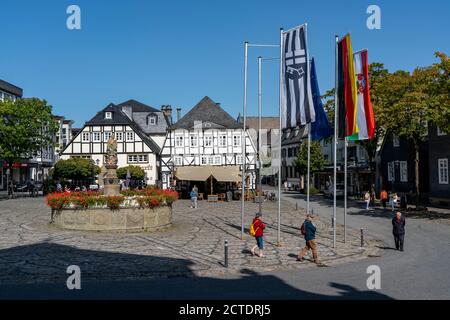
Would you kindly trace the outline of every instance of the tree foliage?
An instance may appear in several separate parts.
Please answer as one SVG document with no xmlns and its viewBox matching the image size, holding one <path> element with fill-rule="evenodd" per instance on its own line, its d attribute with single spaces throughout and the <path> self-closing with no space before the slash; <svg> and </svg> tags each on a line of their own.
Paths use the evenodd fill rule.
<svg viewBox="0 0 450 320">
<path fill-rule="evenodd" d="M 325 159 L 323 155 L 322 148 L 319 141 L 314 141 L 311 143 L 310 154 L 310 173 L 321 171 L 324 167 L 326 163 Z M 308 153 L 308 143 L 306 139 L 305 142 L 302 144 L 296 159 L 295 164 L 301 175 L 307 175 Z"/>
<path fill-rule="evenodd" d="M 129 171 L 132 179 L 137 180 L 143 180 L 145 176 L 145 171 L 139 166 L 130 165 L 130 166 L 125 167 L 121 167 L 117 169 L 117 174 L 118 178 L 122 179 L 126 179 L 127 171 L 128 169 Z"/>
<path fill-rule="evenodd" d="M 85 180 L 94 179 L 96 175 L 100 174 L 100 168 L 90 159 L 76 158 L 72 158 L 67 160 L 60 160 L 55 164 L 53 172 L 52 172 L 54 180 L 61 179 L 81 180 Z"/>
</svg>

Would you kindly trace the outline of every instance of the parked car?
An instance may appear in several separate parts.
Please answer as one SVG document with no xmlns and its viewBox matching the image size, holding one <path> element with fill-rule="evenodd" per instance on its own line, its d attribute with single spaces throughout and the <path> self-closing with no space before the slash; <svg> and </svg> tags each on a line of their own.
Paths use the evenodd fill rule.
<svg viewBox="0 0 450 320">
<path fill-rule="evenodd" d="M 336 196 L 337 198 L 341 198 L 344 197 L 344 185 L 342 184 L 337 184 L 336 187 Z M 334 185 L 330 185 L 330 187 L 329 188 L 324 190 L 324 196 L 331 199 L 334 198 Z"/>
<path fill-rule="evenodd" d="M 27 192 L 29 189 L 29 184 L 27 183 L 15 183 L 14 186 L 14 191 L 17 192 Z"/>
</svg>

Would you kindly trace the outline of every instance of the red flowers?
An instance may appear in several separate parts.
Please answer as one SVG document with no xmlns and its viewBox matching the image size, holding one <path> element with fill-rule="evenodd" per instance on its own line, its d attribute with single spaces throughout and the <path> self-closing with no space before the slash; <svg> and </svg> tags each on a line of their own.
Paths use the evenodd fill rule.
<svg viewBox="0 0 450 320">
<path fill-rule="evenodd" d="M 129 197 L 136 197 L 134 199 L 141 208 L 153 208 L 164 203 L 170 205 L 176 200 L 178 199 L 178 193 L 175 191 L 152 188 L 141 190 L 127 190 L 120 193 L 123 195 L 117 196 L 105 196 L 95 191 L 75 192 L 51 193 L 47 195 L 46 200 L 47 205 L 56 210 L 60 210 L 64 208 L 72 207 L 73 208 L 86 209 L 90 207 L 101 207 L 106 206 L 112 210 L 118 209 L 122 206 L 130 205 L 130 201 L 124 201 Z"/>
</svg>

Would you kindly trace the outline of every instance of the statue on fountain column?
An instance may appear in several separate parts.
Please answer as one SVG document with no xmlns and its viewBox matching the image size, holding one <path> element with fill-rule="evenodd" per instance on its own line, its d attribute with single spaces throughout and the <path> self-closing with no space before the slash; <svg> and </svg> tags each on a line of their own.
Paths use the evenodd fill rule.
<svg viewBox="0 0 450 320">
<path fill-rule="evenodd" d="M 116 171 L 117 167 L 118 160 L 117 153 L 117 141 L 111 136 L 107 143 L 107 150 L 105 158 L 105 166 L 107 170 L 104 180 L 104 191 L 105 195 L 120 195 L 120 186 Z"/>
</svg>

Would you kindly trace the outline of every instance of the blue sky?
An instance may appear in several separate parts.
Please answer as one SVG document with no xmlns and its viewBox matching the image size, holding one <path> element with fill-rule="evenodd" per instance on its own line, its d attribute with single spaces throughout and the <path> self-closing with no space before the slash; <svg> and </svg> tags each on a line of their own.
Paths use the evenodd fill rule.
<svg viewBox="0 0 450 320">
<path fill-rule="evenodd" d="M 54 108 L 55 113 L 76 121 L 76 126 L 81 126 L 109 102 L 118 103 L 133 98 L 158 108 L 163 104 L 182 107 L 183 114 L 206 94 L 219 103 L 234 116 L 242 111 L 243 89 L 243 42 L 278 44 L 280 27 L 288 28 L 308 22 L 309 53 L 315 57 L 321 93 L 334 86 L 334 36 L 351 32 L 354 50 L 368 47 L 370 61 L 383 62 L 389 70 L 409 70 L 435 62 L 434 52 L 438 50 L 450 54 L 450 1 L 442 0 L 414 1 L 380 1 L 350 0 L 340 1 L 286 0 L 282 1 L 230 0 L 225 1 L 183 0 L 162 1 L 50 0 L 44 1 L 2 0 L 0 26 L 2 41 L 0 53 L 0 78 L 24 88 L 24 96 L 45 98 Z M 265 115 L 278 115 L 278 62 L 266 61 L 263 67 L 263 102 Z M 257 114 L 257 56 L 277 57 L 277 49 L 251 49 L 249 55 L 249 76 L 248 105 L 250 114 Z M 66 29 L 66 8 L 71 4 L 80 5 L 82 30 L 71 30 Z M 366 9 L 372 3 L 381 7 L 381 30 L 369 30 L 366 26 Z"/>
</svg>

